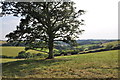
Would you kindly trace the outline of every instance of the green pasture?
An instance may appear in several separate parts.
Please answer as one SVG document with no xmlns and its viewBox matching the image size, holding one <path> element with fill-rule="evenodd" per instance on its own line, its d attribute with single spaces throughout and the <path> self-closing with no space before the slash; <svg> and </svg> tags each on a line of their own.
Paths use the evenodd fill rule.
<svg viewBox="0 0 120 80">
<path fill-rule="evenodd" d="M 6 47 L 2 46 L 4 47 L 0 47 L 2 51 L 2 53 L 0 55 L 13 56 L 13 57 L 17 56 L 20 51 L 24 51 L 24 47 L 14 47 L 10 46 Z"/>
<path fill-rule="evenodd" d="M 21 60 L 25 60 L 23 59 L 13 59 L 1 58 L 0 61 L 0 63 L 3 63 L 16 61 Z"/>
<path fill-rule="evenodd" d="M 120 41 L 113 41 L 111 42 L 103 43 L 103 46 L 111 45 L 115 45 L 120 44 Z"/>
<path fill-rule="evenodd" d="M 17 56 L 19 52 L 24 51 L 25 51 L 24 48 L 26 47 L 18 47 L 10 46 L 6 47 L 8 46 L 2 46 L 4 47 L 0 47 L 1 53 L 0 51 L 0 55 L 11 56 L 15 57 L 16 56 Z M 45 53 L 43 52 L 33 50 L 29 50 L 25 52 L 36 53 Z M 46 49 L 46 51 L 47 51 L 47 50 Z"/>
<path fill-rule="evenodd" d="M 8 43 L 6 41 L 0 41 L 0 44 Z"/>
<path fill-rule="evenodd" d="M 55 57 L 56 58 L 51 60 L 49 59 L 33 59 L 17 61 L 11 62 L 3 63 L 3 67 L 2 71 L 3 76 L 1 77 L 6 78 L 118 78 L 118 68 L 119 70 L 118 61 L 118 51 L 120 51 L 120 50 L 113 50 L 109 51 L 97 52 L 95 53 L 83 54 L 67 56 L 63 56 Z"/>
</svg>

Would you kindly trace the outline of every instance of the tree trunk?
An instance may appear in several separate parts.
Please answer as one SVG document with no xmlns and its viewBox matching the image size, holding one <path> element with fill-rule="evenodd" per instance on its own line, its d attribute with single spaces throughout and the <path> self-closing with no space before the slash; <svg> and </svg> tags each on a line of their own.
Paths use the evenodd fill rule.
<svg viewBox="0 0 120 80">
<path fill-rule="evenodd" d="M 52 36 L 49 40 L 48 45 L 49 51 L 48 55 L 49 54 L 47 58 L 45 59 L 53 59 L 54 57 L 53 50 L 53 46 L 54 42 L 53 44 L 53 39 Z"/>
</svg>

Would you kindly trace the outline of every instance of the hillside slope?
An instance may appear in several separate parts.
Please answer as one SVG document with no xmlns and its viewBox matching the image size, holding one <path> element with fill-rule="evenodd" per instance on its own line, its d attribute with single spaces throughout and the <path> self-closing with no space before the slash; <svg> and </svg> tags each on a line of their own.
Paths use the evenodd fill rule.
<svg viewBox="0 0 120 80">
<path fill-rule="evenodd" d="M 5 63 L 3 63 L 3 70 L 2 68 L 3 74 L 3 78 L 7 77 L 8 78 L 118 78 L 118 51 L 120 51 L 120 50 L 110 50 L 112 51 L 96 52 L 98 53 L 83 54 L 67 56 L 62 56 L 56 57 L 56 58 L 52 60 L 38 59 L 24 60 L 11 62 Z"/>
<path fill-rule="evenodd" d="M 0 47 L 1 51 L 2 49 L 2 54 L 0 51 L 0 55 L 10 56 L 14 57 L 19 55 L 17 54 L 22 51 L 25 51 L 24 49 L 26 48 L 24 47 L 20 47 L 16 46 L 18 47 L 12 46 L 2 46 L 4 47 Z M 43 52 L 33 50 L 29 50 L 25 52 L 36 53 L 45 53 Z M 46 50 L 46 52 L 47 52 L 47 51 Z"/>
</svg>

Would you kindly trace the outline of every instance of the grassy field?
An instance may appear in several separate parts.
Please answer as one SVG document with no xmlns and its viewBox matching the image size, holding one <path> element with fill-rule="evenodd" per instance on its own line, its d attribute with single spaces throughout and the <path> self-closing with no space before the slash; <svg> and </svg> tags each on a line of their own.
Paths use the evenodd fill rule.
<svg viewBox="0 0 120 80">
<path fill-rule="evenodd" d="M 0 56 L 1 55 L 12 56 L 14 57 L 17 56 L 20 51 L 24 51 L 24 48 L 26 47 L 21 47 L 7 46 L 2 46 L 1 48 L 0 46 L 0 51 L 2 50 L 2 52 L 0 52 Z M 115 41 L 111 42 L 105 43 L 102 45 L 106 46 L 110 44 L 114 45 L 118 44 L 118 41 Z M 78 46 L 77 48 L 85 47 L 85 48 L 96 45 L 94 44 L 90 44 L 86 45 Z M 41 52 L 33 50 L 29 50 L 26 52 L 35 53 L 43 53 L 45 52 Z M 48 52 L 48 49 L 44 49 L 46 50 L 42 50 Z M 1 43 L 6 41 L 0 41 Z M 57 51 L 59 50 L 55 49 L 53 50 Z M 119 42 L 120 44 L 120 41 Z"/>
<path fill-rule="evenodd" d="M 10 46 L 6 47 L 7 46 L 3 47 L 0 47 L 0 50 L 2 50 L 2 52 L 0 52 L 0 55 L 13 56 L 13 57 L 17 56 L 19 52 L 24 51 L 24 48 L 26 47 L 16 47 L 12 46 L 14 47 Z M 44 53 L 42 52 L 41 52 L 33 50 L 29 50 L 25 52 L 36 53 Z"/>
<path fill-rule="evenodd" d="M 2 58 L 1 60 L 0 58 L 0 63 L 3 63 L 16 61 L 21 60 L 25 60 L 23 59 L 10 59 Z"/>
<path fill-rule="evenodd" d="M 42 59 L 36 59 L 24 60 L 11 62 L 3 63 L 3 70 L 2 68 L 3 74 L 2 72 L 3 76 L 1 77 L 6 78 L 25 78 L 118 78 L 118 50 L 110 50 L 112 51 L 107 51 L 94 53 L 84 54 L 75 55 L 67 56 L 61 56 L 54 58 L 56 59 L 51 60 L 47 59 L 48 60 Z"/>
<path fill-rule="evenodd" d="M 103 46 L 106 46 L 110 44 L 111 45 L 113 45 L 120 44 L 120 41 L 111 41 L 113 42 L 108 42 L 103 44 Z"/>
<path fill-rule="evenodd" d="M 13 56 L 13 57 L 17 56 L 20 51 L 24 51 L 24 47 L 14 47 L 8 46 L 10 47 L 0 47 L 2 49 L 2 53 L 0 55 Z"/>
<path fill-rule="evenodd" d="M 0 41 L 0 44 L 8 43 L 6 41 Z"/>
</svg>

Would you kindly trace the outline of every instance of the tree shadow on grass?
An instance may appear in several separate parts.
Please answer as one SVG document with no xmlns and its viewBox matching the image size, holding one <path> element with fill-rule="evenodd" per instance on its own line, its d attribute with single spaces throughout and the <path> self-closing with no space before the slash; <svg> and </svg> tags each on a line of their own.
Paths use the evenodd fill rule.
<svg viewBox="0 0 120 80">
<path fill-rule="evenodd" d="M 51 64 L 57 62 L 65 62 L 70 60 L 72 59 L 60 59 L 62 58 L 58 59 L 56 58 L 54 59 L 39 59 L 41 60 L 30 59 L 22 60 L 10 62 L 2 63 L 2 66 L 6 66 L 15 65 L 13 66 L 17 65 L 20 66 L 18 65 L 25 64 L 29 64 L 36 63 L 40 64 L 45 65 Z"/>
<path fill-rule="evenodd" d="M 14 78 L 16 76 L 20 77 L 24 77 L 31 74 L 33 73 L 30 71 L 32 71 L 36 68 L 40 68 L 42 71 L 42 68 L 45 68 L 43 67 L 48 68 L 51 66 L 56 65 L 60 65 L 58 64 L 63 63 L 68 61 L 71 59 L 59 59 L 55 58 L 57 59 L 45 59 L 37 60 L 33 59 L 25 60 L 18 61 L 3 63 L 2 66 L 2 70 L 3 78 L 6 77 Z"/>
</svg>

